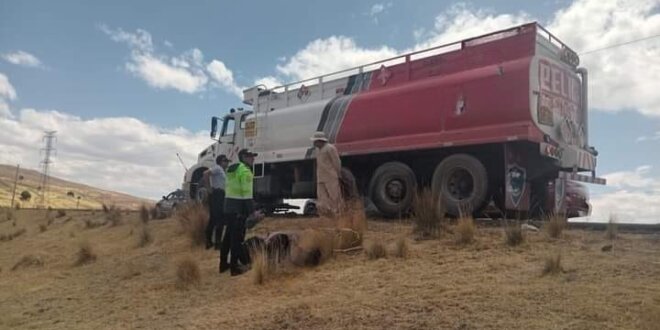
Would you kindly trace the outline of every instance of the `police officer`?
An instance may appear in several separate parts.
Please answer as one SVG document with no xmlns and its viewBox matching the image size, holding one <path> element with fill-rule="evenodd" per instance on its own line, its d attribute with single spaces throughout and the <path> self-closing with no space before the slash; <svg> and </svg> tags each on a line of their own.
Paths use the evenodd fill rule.
<svg viewBox="0 0 660 330">
<path fill-rule="evenodd" d="M 253 214 L 255 210 L 253 198 L 253 175 L 252 168 L 257 154 L 251 152 L 246 149 L 242 149 L 238 154 L 239 162 L 230 166 L 227 170 L 226 185 L 225 214 L 228 221 L 228 229 L 230 244 L 231 258 L 230 265 L 222 265 L 222 259 L 219 269 L 221 273 L 227 270 L 228 266 L 232 276 L 240 275 L 247 270 L 245 266 L 249 263 L 248 257 L 243 248 L 243 243 L 245 235 L 245 224 L 247 217 Z M 240 262 L 243 266 L 239 265 Z"/>
</svg>

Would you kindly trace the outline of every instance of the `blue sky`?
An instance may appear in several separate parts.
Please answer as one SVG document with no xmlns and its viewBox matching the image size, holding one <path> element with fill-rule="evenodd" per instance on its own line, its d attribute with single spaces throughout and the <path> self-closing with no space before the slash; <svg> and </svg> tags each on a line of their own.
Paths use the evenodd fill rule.
<svg viewBox="0 0 660 330">
<path fill-rule="evenodd" d="M 39 130 L 51 125 L 60 130 L 59 153 L 54 174 L 146 197 L 156 197 L 180 184 L 182 170 L 173 153 L 178 152 L 190 164 L 201 147 L 211 142 L 205 137 L 210 117 L 242 104 L 236 93 L 241 87 L 253 85 L 257 81 L 288 81 L 313 74 L 320 74 L 415 48 L 433 45 L 536 19 L 579 52 L 595 49 L 660 33 L 659 0 L 629 0 L 605 2 L 593 0 L 557 1 L 471 1 L 458 4 L 438 1 L 260 1 L 252 2 L 228 1 L 116 1 L 108 2 L 70 1 L 0 1 L 0 72 L 7 82 L 0 91 L 0 125 L 13 134 L 0 135 L 0 146 L 8 151 L 0 155 L 0 163 L 23 163 L 28 167 L 37 167 Z M 660 43 L 654 39 L 583 56 L 582 61 L 592 75 L 590 139 L 600 152 L 598 172 L 603 175 L 614 175 L 614 186 L 591 188 L 600 206 L 620 202 L 628 213 L 635 208 L 631 200 L 647 198 L 660 201 L 660 152 L 660 98 L 655 91 L 660 72 Z M 102 159 L 112 169 L 98 171 Z"/>
<path fill-rule="evenodd" d="M 167 127 L 180 125 L 194 130 L 206 128 L 208 115 L 240 104 L 234 95 L 218 90 L 192 95 L 153 89 L 137 79 L 132 79 L 123 69 L 123 64 L 128 56 L 126 48 L 113 42 L 97 27 L 101 24 L 131 32 L 142 28 L 152 35 L 155 47 L 159 52 L 175 55 L 189 49 L 198 48 L 209 58 L 220 58 L 234 73 L 236 80 L 244 85 L 251 85 L 256 78 L 274 73 L 279 58 L 290 56 L 313 40 L 334 35 L 350 36 L 364 48 L 386 45 L 398 49 L 414 46 L 414 30 L 432 28 L 435 16 L 451 6 L 449 2 L 417 1 L 413 7 L 404 2 L 386 2 L 376 24 L 370 12 L 376 2 L 344 1 L 303 1 L 291 2 L 263 1 L 248 5 L 239 1 L 115 1 L 103 3 L 84 1 L 2 1 L 0 13 L 0 51 L 28 50 L 43 61 L 49 70 L 28 70 L 0 61 L 0 70 L 8 75 L 21 96 L 14 104 L 18 107 L 61 109 L 69 113 L 85 117 L 130 115 Z M 471 4 L 476 7 L 484 5 L 506 12 L 517 11 L 526 1 L 479 1 Z M 556 2 L 549 1 L 524 10 L 544 18 L 558 7 Z M 172 47 L 165 46 L 164 41 L 170 42 Z"/>
</svg>

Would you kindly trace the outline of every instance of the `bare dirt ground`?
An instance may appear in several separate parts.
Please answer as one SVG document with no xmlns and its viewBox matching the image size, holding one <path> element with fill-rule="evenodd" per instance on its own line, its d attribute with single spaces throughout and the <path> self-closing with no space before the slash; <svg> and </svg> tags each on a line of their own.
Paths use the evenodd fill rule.
<svg viewBox="0 0 660 330">
<path fill-rule="evenodd" d="M 137 248 L 139 222 L 137 213 L 123 214 L 123 224 L 86 229 L 84 219 L 98 219 L 104 216 L 101 212 L 81 212 L 54 219 L 44 232 L 39 226 L 47 223 L 45 211 L 21 210 L 14 214 L 15 222 L 0 214 L 0 234 L 10 234 L 24 227 L 28 232 L 9 241 L 0 241 L 0 328 L 43 329 L 120 329 L 133 328 L 176 329 L 480 329 L 660 329 L 660 236 L 656 234 L 622 234 L 613 242 L 607 240 L 604 233 L 578 230 L 565 231 L 561 239 L 551 239 L 544 233 L 527 233 L 525 243 L 517 247 L 505 246 L 500 228 L 478 228 L 475 244 L 458 246 L 449 234 L 438 240 L 413 241 L 408 224 L 371 221 L 365 239 L 383 241 L 390 247 L 399 235 L 407 235 L 411 252 L 408 257 L 368 260 L 363 252 L 338 255 L 317 268 L 293 271 L 270 280 L 263 285 L 254 284 L 250 273 L 237 278 L 218 274 L 216 252 L 191 248 L 175 219 L 151 220 L 148 225 L 155 241 L 143 248 Z M 200 264 L 202 284 L 184 291 L 175 286 L 175 264 L 184 257 L 191 257 Z M 308 219 L 268 219 L 256 228 L 260 232 L 282 228 L 297 228 L 317 225 L 319 221 Z M 96 261 L 79 267 L 73 266 L 80 241 L 89 241 L 97 257 Z M 546 258 L 560 252 L 564 271 L 556 275 L 541 275 Z M 27 265 L 11 270 L 19 260 L 28 254 L 44 264 Z M 600 250 L 611 243 L 611 252 Z"/>
</svg>

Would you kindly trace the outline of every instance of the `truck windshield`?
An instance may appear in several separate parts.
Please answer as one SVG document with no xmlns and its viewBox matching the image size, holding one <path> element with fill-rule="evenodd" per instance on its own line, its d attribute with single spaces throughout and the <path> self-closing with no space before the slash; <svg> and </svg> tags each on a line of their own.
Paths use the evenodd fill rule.
<svg viewBox="0 0 660 330">
<path fill-rule="evenodd" d="M 235 129 L 235 125 L 234 118 L 232 117 L 226 117 L 224 121 L 223 129 L 222 132 L 222 136 L 229 136 L 234 134 Z"/>
</svg>

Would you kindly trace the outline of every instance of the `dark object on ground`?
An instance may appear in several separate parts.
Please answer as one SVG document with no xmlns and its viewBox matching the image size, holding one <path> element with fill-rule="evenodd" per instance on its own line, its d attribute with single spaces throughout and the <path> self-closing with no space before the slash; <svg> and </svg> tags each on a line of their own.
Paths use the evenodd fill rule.
<svg viewBox="0 0 660 330">
<path fill-rule="evenodd" d="M 258 251 L 260 251 L 265 248 L 265 241 L 262 237 L 254 236 L 244 241 L 243 245 L 246 252 L 247 251 L 248 252 L 250 256 L 254 256 Z"/>
<path fill-rule="evenodd" d="M 613 245 L 610 244 L 603 246 L 601 249 L 602 252 L 608 252 L 612 251 Z"/>
<path fill-rule="evenodd" d="M 240 265 L 238 266 L 232 267 L 230 270 L 230 275 L 232 276 L 236 276 L 241 275 L 247 272 L 248 270 L 246 266 Z"/>
<path fill-rule="evenodd" d="M 276 259 L 278 262 L 283 260 L 289 256 L 290 250 L 290 245 L 291 243 L 288 235 L 283 233 L 279 233 L 269 237 L 266 241 L 266 249 L 267 255 L 270 260 Z"/>
<path fill-rule="evenodd" d="M 304 261 L 304 266 L 308 266 L 312 267 L 313 266 L 317 266 L 321 263 L 322 257 L 322 253 L 320 249 L 316 248 L 311 251 L 311 252 L 307 254 L 306 258 Z"/>
</svg>

